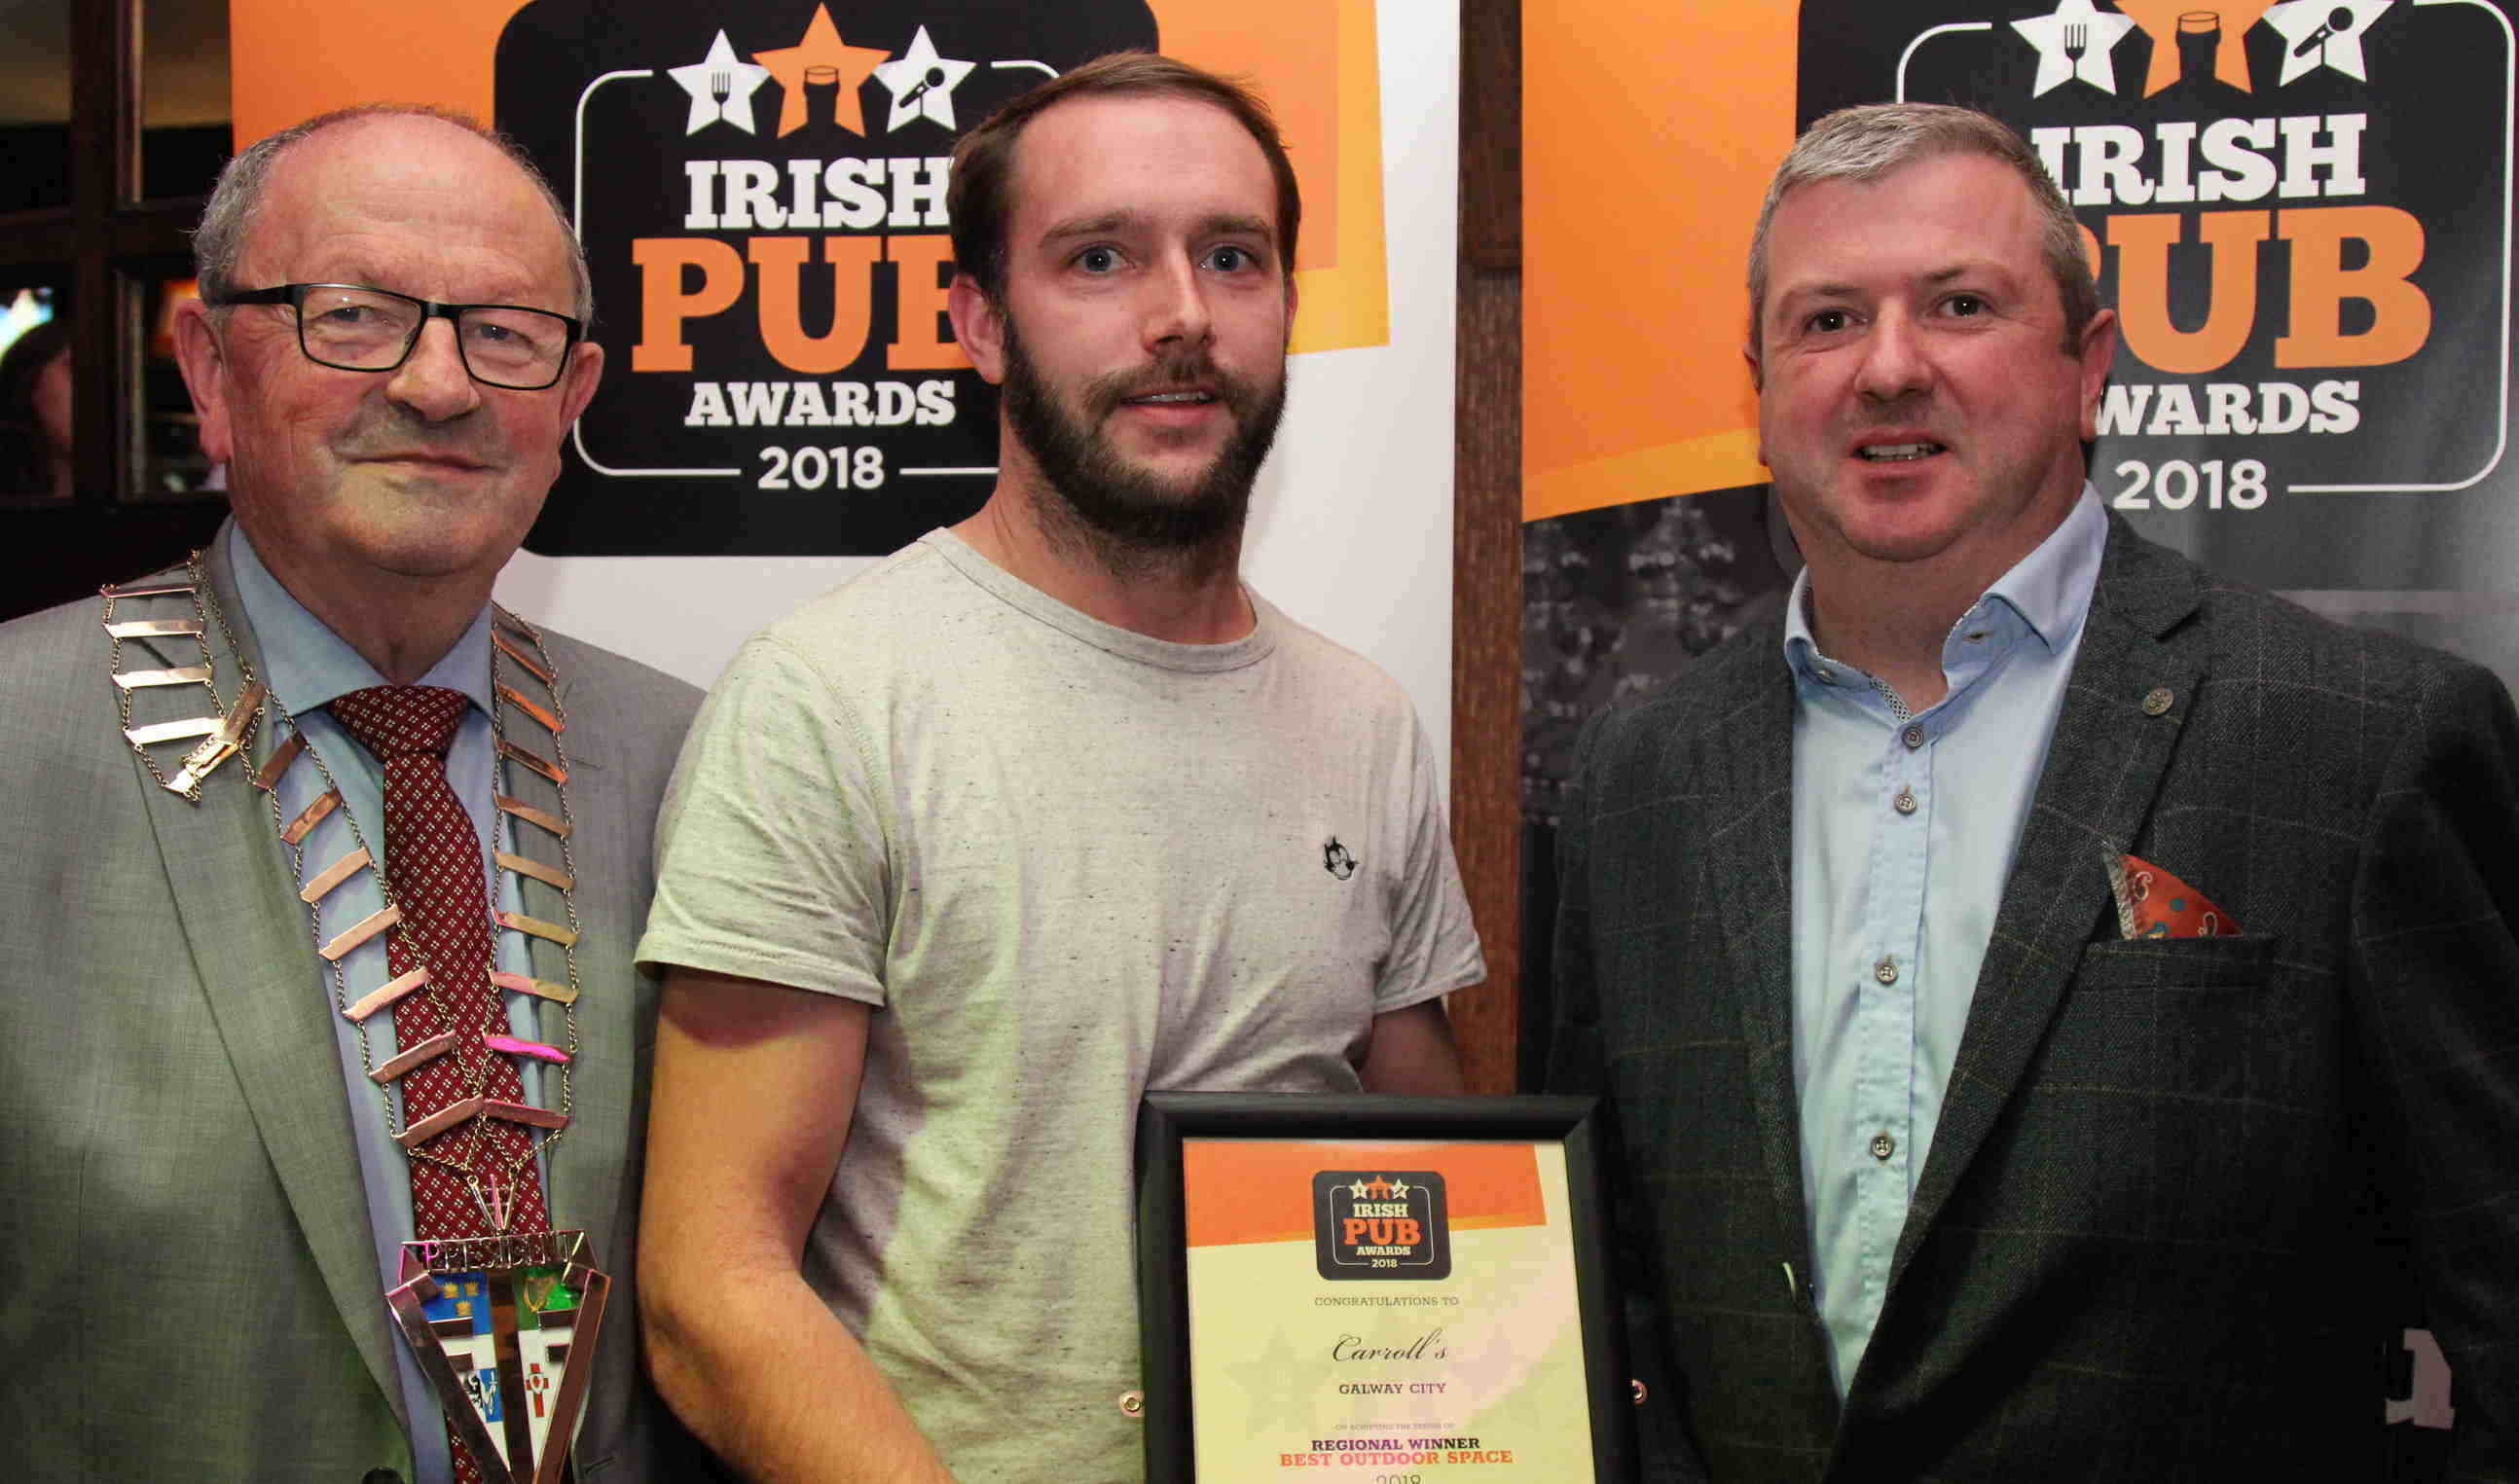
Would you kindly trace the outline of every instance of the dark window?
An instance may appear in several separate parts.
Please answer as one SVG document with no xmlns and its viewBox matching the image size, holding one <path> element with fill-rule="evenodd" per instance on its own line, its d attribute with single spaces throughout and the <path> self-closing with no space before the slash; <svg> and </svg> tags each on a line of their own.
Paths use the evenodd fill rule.
<svg viewBox="0 0 2519 1484">
<path fill-rule="evenodd" d="M 167 330 L 169 307 L 191 290 L 189 236 L 211 181 L 231 151 L 227 4 L 214 0 L 0 0 L 0 32 L 12 40 L 0 70 L 0 338 L 28 340 L 0 352 L 0 618 L 19 615 L 161 566 L 206 539 L 226 510 L 202 456 Z"/>
</svg>

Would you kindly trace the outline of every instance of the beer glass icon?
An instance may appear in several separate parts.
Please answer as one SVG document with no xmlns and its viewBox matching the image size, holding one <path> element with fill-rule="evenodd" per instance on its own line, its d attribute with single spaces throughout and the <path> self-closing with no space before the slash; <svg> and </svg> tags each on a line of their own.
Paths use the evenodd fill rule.
<svg viewBox="0 0 2519 1484">
<path fill-rule="evenodd" d="M 809 123 L 818 116 L 835 124 L 839 123 L 838 108 L 839 69 L 832 65 L 809 65 L 804 72 L 805 119 Z"/>
<path fill-rule="evenodd" d="M 2194 83 L 2214 78 L 2216 70 L 2216 59 L 2222 39 L 2222 18 L 2218 12 L 2194 11 L 2180 14 L 2176 26 L 2176 42 L 2179 59 L 2179 78 L 2182 83 Z"/>
</svg>

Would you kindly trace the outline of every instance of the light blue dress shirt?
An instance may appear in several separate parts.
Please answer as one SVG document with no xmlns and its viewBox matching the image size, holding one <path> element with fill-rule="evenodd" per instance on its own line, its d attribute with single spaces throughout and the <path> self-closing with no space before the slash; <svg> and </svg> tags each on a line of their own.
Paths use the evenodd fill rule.
<svg viewBox="0 0 2519 1484">
<path fill-rule="evenodd" d="M 2097 493 L 2088 486 L 2066 519 L 1958 620 L 1941 651 L 1947 695 L 1913 717 L 1883 681 L 1819 652 L 1808 627 L 1809 571 L 1795 580 L 1783 643 L 1797 691 L 1792 740 L 1792 1047 L 1803 1178 L 1816 1272 L 1810 1276 L 1839 1396 L 1844 1395 L 1881 1309 L 1892 1256 L 1932 1138 L 2011 860 L 2044 763 L 2098 575 L 2106 528 Z"/>
<path fill-rule="evenodd" d="M 231 527 L 229 553 L 241 606 L 262 648 L 264 678 L 272 692 L 274 743 L 291 727 L 303 733 L 337 784 L 344 803 L 304 840 L 302 883 L 357 848 L 349 820 L 380 861 L 384 851 L 381 766 L 324 708 L 343 693 L 387 683 L 361 655 L 305 607 L 264 567 L 241 528 Z M 364 1061 L 357 1026 L 334 1014 L 339 1073 L 345 1081 L 379 1276 L 376 1304 L 383 1313 L 385 1290 L 400 1284 L 400 1244 L 414 1232 L 408 1158 L 386 1132 L 384 1097 L 365 1069 L 396 1054 L 391 1012 L 382 1010 L 368 1019 Z M 490 614 L 487 605 L 450 651 L 419 683 L 461 691 L 472 701 L 447 756 L 448 778 L 482 840 L 485 876 L 497 910 L 521 910 L 514 880 L 491 866 L 504 824 L 492 803 L 496 742 L 488 712 L 492 699 Z M 413 1438 L 418 1484 L 452 1484 L 452 1466 L 440 1404 L 398 1336 L 393 1348 Z M 384 905 L 373 869 L 362 870 L 321 898 L 323 941 Z M 385 935 L 376 936 L 342 956 L 342 986 L 352 1003 L 389 980 Z M 281 818 L 292 819 L 325 791 L 323 774 L 302 756 L 279 783 Z M 496 933 L 499 968 L 530 973 L 523 934 L 502 928 Z M 510 994 L 508 1009 L 516 1035 L 540 1040 L 531 1008 Z M 317 957 L 315 982 L 298 989 L 336 1004 L 330 967 Z M 543 1103 L 538 1064 L 519 1061 L 527 1102 Z"/>
</svg>

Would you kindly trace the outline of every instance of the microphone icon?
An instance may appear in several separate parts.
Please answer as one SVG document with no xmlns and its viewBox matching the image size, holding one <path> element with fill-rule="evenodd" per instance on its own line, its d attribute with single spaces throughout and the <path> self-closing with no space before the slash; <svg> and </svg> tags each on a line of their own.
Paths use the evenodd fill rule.
<svg viewBox="0 0 2519 1484">
<path fill-rule="evenodd" d="M 930 65 L 917 85 L 900 99 L 900 107 L 906 108 L 914 104 L 928 91 L 932 88 L 946 85 L 949 79 L 946 69 L 940 65 Z"/>
<path fill-rule="evenodd" d="M 2291 55 L 2295 57 L 2306 56 L 2315 48 L 2333 38 L 2339 38 L 2352 33 L 2355 18 L 2353 12 L 2347 7 L 2339 5 L 2330 10 L 2326 22 L 2314 30 L 2293 48 Z"/>
</svg>

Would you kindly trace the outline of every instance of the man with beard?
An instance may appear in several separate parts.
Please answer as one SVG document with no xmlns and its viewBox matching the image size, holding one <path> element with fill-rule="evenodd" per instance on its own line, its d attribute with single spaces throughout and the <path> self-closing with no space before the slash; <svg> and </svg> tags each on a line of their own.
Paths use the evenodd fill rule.
<svg viewBox="0 0 2519 1484">
<path fill-rule="evenodd" d="M 660 823 L 661 888 L 641 957 L 668 967 L 643 1248 L 652 1366 L 669 1400 L 727 1458 L 761 1477 L 1135 1479 L 1143 1441 L 1119 1400 L 1139 1384 L 1129 1166 L 1140 1096 L 1154 1089 L 1455 1092 L 1462 1084 L 1438 996 L 1483 975 L 1441 818 L 1430 748 L 1393 682 L 1253 594 L 1236 574 L 1245 507 L 1282 408 L 1300 198 L 1265 108 L 1236 86 L 1158 57 L 1128 54 L 1088 65 L 1016 101 L 959 144 L 950 200 L 960 274 L 950 297 L 958 335 L 982 374 L 1002 386 L 999 479 L 986 507 L 754 638 L 704 708 Z"/>
</svg>

